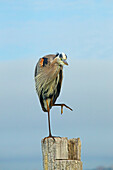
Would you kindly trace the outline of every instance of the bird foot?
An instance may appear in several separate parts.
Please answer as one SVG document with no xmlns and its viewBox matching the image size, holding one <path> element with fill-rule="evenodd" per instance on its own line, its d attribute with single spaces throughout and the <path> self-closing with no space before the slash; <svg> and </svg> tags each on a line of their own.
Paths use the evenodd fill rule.
<svg viewBox="0 0 113 170">
<path fill-rule="evenodd" d="M 61 106 L 61 114 L 63 114 L 63 108 L 64 106 L 72 111 L 73 111 L 70 107 L 65 104 L 54 104 L 51 106 Z"/>
<path fill-rule="evenodd" d="M 63 114 L 63 106 L 64 106 L 72 111 L 73 111 L 70 107 L 64 104 L 61 104 L 61 114 Z"/>
<path fill-rule="evenodd" d="M 59 136 L 55 136 L 49 135 L 49 136 L 44 138 L 43 140 L 43 144 L 44 143 L 46 139 L 51 138 L 54 140 L 55 143 L 55 138 L 62 138 Z"/>
</svg>

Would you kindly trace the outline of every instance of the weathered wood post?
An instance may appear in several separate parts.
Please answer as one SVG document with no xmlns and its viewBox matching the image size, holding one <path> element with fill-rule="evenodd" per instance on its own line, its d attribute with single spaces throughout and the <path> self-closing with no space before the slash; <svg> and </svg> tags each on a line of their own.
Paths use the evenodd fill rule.
<svg viewBox="0 0 113 170">
<path fill-rule="evenodd" d="M 42 146 L 43 164 L 43 170 L 82 170 L 81 153 L 81 143 L 80 138 L 75 138 L 67 140 L 69 139 L 66 137 L 59 138 L 61 137 L 55 137 L 54 140 L 52 138 L 48 138 L 42 139 Z"/>
</svg>

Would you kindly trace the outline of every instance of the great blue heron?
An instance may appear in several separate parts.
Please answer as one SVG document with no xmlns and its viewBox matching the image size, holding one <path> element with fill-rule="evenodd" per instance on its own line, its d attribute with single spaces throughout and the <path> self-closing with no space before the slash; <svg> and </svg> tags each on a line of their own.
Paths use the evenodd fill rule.
<svg viewBox="0 0 113 170">
<path fill-rule="evenodd" d="M 63 53 L 59 54 L 58 52 L 56 55 L 52 54 L 47 55 L 39 59 L 38 63 L 36 64 L 35 71 L 35 83 L 36 91 L 38 95 L 41 105 L 42 109 L 44 112 L 48 112 L 48 117 L 49 133 L 49 137 L 52 137 L 50 123 L 50 110 L 52 107 L 53 106 L 61 106 L 61 115 L 63 112 L 63 106 L 64 106 L 69 109 L 72 110 L 71 108 L 64 104 L 55 104 L 56 100 L 60 93 L 63 77 L 63 66 L 68 64 L 66 60 L 67 60 L 67 55 Z"/>
</svg>

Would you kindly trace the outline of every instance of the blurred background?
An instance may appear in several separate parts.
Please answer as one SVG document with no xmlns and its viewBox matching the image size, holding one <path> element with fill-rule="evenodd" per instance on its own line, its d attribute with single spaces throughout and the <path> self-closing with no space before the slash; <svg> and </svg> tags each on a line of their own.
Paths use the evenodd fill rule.
<svg viewBox="0 0 113 170">
<path fill-rule="evenodd" d="M 64 115 L 60 115 L 60 108 L 52 108 L 51 115 L 52 131 L 54 135 L 71 138 L 80 137 L 82 144 L 82 155 L 83 169 L 93 169 L 100 166 L 107 167 L 113 167 L 113 0 L 67 0 L 42 0 L 0 0 L 0 170 L 42 170 L 41 139 L 48 135 L 47 115 L 41 109 L 37 95 L 35 91 L 34 74 L 35 66 L 39 58 L 46 54 L 61 52 L 67 53 L 69 66 L 64 68 L 64 77 L 62 89 L 60 96 L 57 101 L 57 103 L 63 102 L 73 108 L 73 113 L 66 109 L 64 109 Z"/>
</svg>

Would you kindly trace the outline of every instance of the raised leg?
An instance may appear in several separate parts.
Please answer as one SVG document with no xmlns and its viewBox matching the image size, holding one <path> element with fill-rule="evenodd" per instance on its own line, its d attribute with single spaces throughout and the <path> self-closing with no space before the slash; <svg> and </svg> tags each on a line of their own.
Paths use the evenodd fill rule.
<svg viewBox="0 0 113 170">
<path fill-rule="evenodd" d="M 61 106 L 61 114 L 63 114 L 63 106 L 64 106 L 72 111 L 73 111 L 70 107 L 64 104 L 53 104 L 53 106 Z"/>
</svg>

